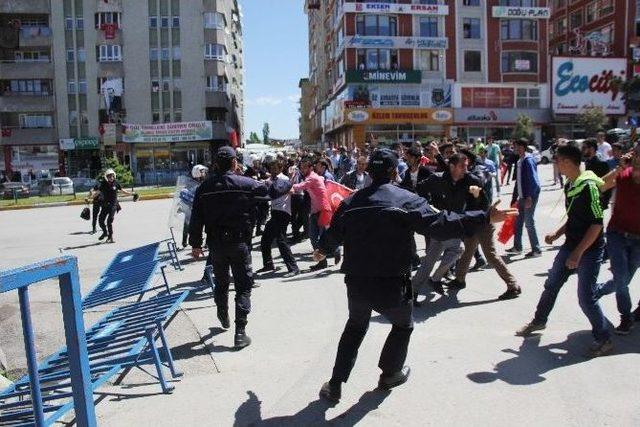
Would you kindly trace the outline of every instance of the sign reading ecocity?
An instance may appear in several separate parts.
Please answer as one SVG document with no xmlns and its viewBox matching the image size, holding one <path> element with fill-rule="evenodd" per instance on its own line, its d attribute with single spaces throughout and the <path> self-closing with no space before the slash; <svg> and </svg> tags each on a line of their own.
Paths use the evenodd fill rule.
<svg viewBox="0 0 640 427">
<path fill-rule="evenodd" d="M 445 16 L 449 14 L 449 8 L 445 5 L 409 4 L 381 3 L 344 3 L 342 7 L 344 12 L 349 13 L 394 13 L 401 14 L 424 15 L 436 15 Z"/>
<path fill-rule="evenodd" d="M 377 47 L 388 48 L 410 48 L 433 49 L 447 49 L 448 45 L 448 37 L 410 37 L 388 36 L 348 36 L 342 45 L 355 48 L 373 48 Z"/>
<path fill-rule="evenodd" d="M 626 58 L 588 58 L 554 57 L 552 63 L 552 101 L 554 114 L 577 114 L 589 107 L 601 107 L 605 114 L 623 115 L 626 111 L 623 94 L 617 86 L 613 84 L 614 79 L 619 78 L 626 81 Z"/>
<path fill-rule="evenodd" d="M 495 18 L 517 18 L 540 19 L 549 19 L 551 13 L 550 8 L 542 7 L 522 7 L 500 6 L 493 6 L 492 11 L 492 16 Z"/>
<path fill-rule="evenodd" d="M 212 139 L 213 135 L 211 121 L 197 121 L 193 122 L 166 123 L 149 125 L 129 124 L 123 124 L 123 142 L 132 143 L 175 142 L 199 141 Z"/>
<path fill-rule="evenodd" d="M 352 70 L 346 72 L 346 82 L 349 83 L 420 83 L 422 78 L 421 71 L 419 70 L 382 70 L 370 71 Z"/>
</svg>

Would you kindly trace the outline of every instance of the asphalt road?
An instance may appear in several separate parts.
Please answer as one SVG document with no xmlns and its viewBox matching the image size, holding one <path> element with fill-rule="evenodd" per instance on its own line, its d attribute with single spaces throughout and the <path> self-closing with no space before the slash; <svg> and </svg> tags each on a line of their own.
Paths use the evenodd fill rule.
<svg viewBox="0 0 640 427">
<path fill-rule="evenodd" d="M 136 368 L 119 384 L 102 387 L 97 410 L 100 426 L 157 425 L 313 425 L 329 423 L 336 425 L 586 425 L 639 425 L 640 326 L 629 337 L 614 337 L 615 351 L 611 356 L 590 360 L 582 356 L 591 339 L 589 323 L 577 304 L 575 276 L 565 285 L 543 335 L 527 339 L 514 337 L 514 331 L 530 320 L 555 253 L 553 247 L 544 247 L 543 257 L 527 261 L 515 256 L 509 265 L 524 290 L 520 299 L 502 302 L 496 300 L 505 287 L 491 268 L 468 275 L 466 290 L 433 300 L 415 311 L 416 324 L 407 361 L 412 368 L 410 382 L 388 393 L 375 390 L 379 373 L 376 362 L 390 326 L 374 315 L 350 380 L 344 387 L 342 403 L 331 409 L 316 398 L 319 387 L 329 378 L 340 333 L 347 316 L 344 278 L 334 267 L 319 273 L 306 273 L 292 280 L 279 277 L 286 270 L 274 248 L 280 272 L 260 279 L 261 287 L 254 290 L 248 329 L 254 344 L 241 352 L 232 351 L 233 332 L 220 330 L 209 289 L 198 288 L 168 328 L 168 337 L 178 365 L 185 373 L 172 395 L 162 395 L 152 376 Z M 90 225 L 79 218 L 81 207 L 64 207 L 0 213 L 0 269 L 22 265 L 64 252 L 78 257 L 83 291 L 87 292 L 115 252 L 168 237 L 169 200 L 125 204 L 117 219 L 114 245 L 97 244 L 97 236 L 85 234 Z M 31 293 L 40 358 L 49 354 L 64 344 L 57 287 L 52 283 L 41 283 Z M 12 369 L 25 368 L 16 294 L 0 294 L 0 344 Z M 561 191 L 549 186 L 550 166 L 541 167 L 544 188 L 536 215 L 540 237 L 561 224 L 563 212 Z M 202 272 L 203 262 L 187 262 L 184 272 L 170 272 L 169 280 L 174 288 L 194 287 Z M 303 269 L 313 265 L 307 241 L 292 248 Z M 603 299 L 604 309 L 612 323 L 619 323 L 614 298 Z M 85 320 L 88 326 L 112 306 L 86 313 Z M 631 285 L 634 300 L 640 296 L 638 276 Z M 254 267 L 261 267 L 260 251 L 254 251 Z M 610 277 L 607 264 L 602 266 L 600 279 Z M 190 261 L 185 250 L 180 257 Z"/>
</svg>

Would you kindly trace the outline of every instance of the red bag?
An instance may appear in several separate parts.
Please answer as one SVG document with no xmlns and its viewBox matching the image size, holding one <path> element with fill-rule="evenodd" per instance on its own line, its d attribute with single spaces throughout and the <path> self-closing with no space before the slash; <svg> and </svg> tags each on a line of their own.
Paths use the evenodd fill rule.
<svg viewBox="0 0 640 427">
<path fill-rule="evenodd" d="M 515 232 L 515 226 L 516 216 L 511 216 L 506 218 L 506 219 L 503 223 L 499 232 L 497 240 L 505 246 L 509 240 L 514 236 Z M 511 208 L 516 208 L 517 206 L 515 203 Z"/>
</svg>

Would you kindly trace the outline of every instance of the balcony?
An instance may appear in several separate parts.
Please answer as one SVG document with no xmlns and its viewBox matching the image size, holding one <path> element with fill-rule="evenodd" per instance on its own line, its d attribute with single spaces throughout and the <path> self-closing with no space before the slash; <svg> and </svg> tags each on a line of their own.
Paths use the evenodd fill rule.
<svg viewBox="0 0 640 427">
<path fill-rule="evenodd" d="M 106 30 L 96 29 L 96 43 L 99 45 L 123 45 L 123 37 L 121 29 L 116 29 L 112 36 L 107 36 Z"/>
<path fill-rule="evenodd" d="M 205 44 L 209 43 L 216 44 L 226 45 L 226 35 L 224 30 L 211 28 L 204 28 L 204 42 Z"/>
<path fill-rule="evenodd" d="M 222 91 L 205 91 L 205 107 L 210 108 L 223 108 L 229 110 L 230 105 L 230 101 L 229 97 L 227 93 Z"/>
<path fill-rule="evenodd" d="M 224 75 L 229 76 L 228 67 L 229 66 L 226 62 L 222 61 L 212 60 L 205 60 L 205 75 L 215 75 L 222 76 Z"/>
<path fill-rule="evenodd" d="M 3 145 L 43 145 L 55 143 L 57 142 L 57 133 L 55 128 L 27 128 L 23 129 L 19 128 L 8 128 L 2 127 L 3 135 L 1 139 Z"/>
<path fill-rule="evenodd" d="M 49 62 L 27 61 L 20 62 L 10 61 L 0 61 L 0 76 L 4 79 L 8 80 L 15 79 L 53 79 L 54 75 L 53 64 Z"/>
<path fill-rule="evenodd" d="M 19 38 L 19 42 L 20 48 L 50 46 L 52 42 L 52 30 L 48 27 L 28 27 L 24 26 L 20 29 Z"/>
<path fill-rule="evenodd" d="M 0 13 L 7 14 L 50 14 L 50 0 L 20 0 L 8 1 L 4 0 L 0 2 Z"/>
<path fill-rule="evenodd" d="M 0 112 L 49 112 L 54 110 L 54 103 L 52 95 L 41 95 L 33 94 L 27 95 L 18 93 L 6 92 L 0 95 Z"/>
</svg>

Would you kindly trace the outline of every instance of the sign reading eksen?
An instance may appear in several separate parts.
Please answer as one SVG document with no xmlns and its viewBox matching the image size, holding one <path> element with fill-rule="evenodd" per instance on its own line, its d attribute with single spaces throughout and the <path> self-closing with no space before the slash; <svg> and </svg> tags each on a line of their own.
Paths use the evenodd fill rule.
<svg viewBox="0 0 640 427">
<path fill-rule="evenodd" d="M 501 6 L 493 6 L 492 11 L 492 16 L 496 18 L 517 18 L 540 19 L 549 19 L 551 13 L 550 8 L 542 7 L 523 7 Z"/>
<path fill-rule="evenodd" d="M 448 6 L 444 5 L 412 4 L 378 3 L 345 3 L 342 5 L 344 12 L 351 13 L 393 13 L 402 14 L 425 15 L 448 15 L 449 11 Z"/>
<path fill-rule="evenodd" d="M 555 114 L 577 114 L 590 107 L 602 107 L 604 114 L 624 115 L 626 111 L 623 94 L 618 86 L 612 83 L 617 78 L 626 80 L 626 58 L 588 58 L 566 57 L 554 57 L 552 63 L 552 108 Z"/>
<path fill-rule="evenodd" d="M 195 122 L 185 122 L 154 124 L 150 125 L 128 124 L 123 124 L 123 142 L 134 143 L 175 142 L 199 141 L 212 139 L 213 134 L 211 121 L 197 121 Z"/>
</svg>

